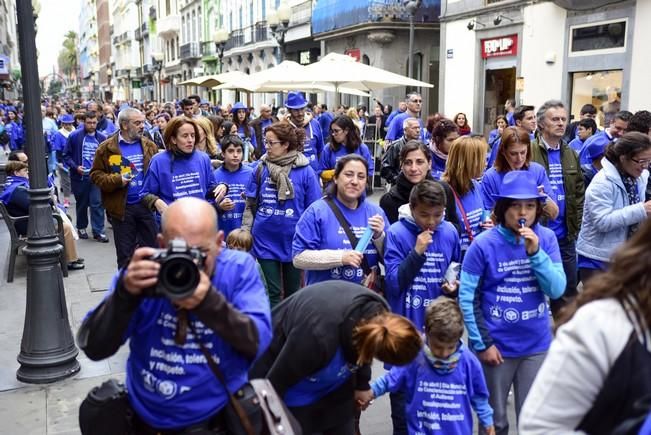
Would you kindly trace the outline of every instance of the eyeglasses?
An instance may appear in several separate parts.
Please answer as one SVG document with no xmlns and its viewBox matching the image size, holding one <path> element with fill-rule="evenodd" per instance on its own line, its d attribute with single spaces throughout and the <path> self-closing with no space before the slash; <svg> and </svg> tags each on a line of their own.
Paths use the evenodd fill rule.
<svg viewBox="0 0 651 435">
<path fill-rule="evenodd" d="M 275 144 L 281 144 L 284 142 L 279 140 L 273 141 L 269 141 L 265 139 L 264 141 L 265 145 L 273 146 Z"/>
<path fill-rule="evenodd" d="M 334 134 L 338 134 L 344 131 L 341 129 L 331 129 L 331 132 L 334 136 Z"/>
<path fill-rule="evenodd" d="M 417 99 L 419 100 L 410 100 L 411 103 L 422 103 L 422 99 Z"/>
<path fill-rule="evenodd" d="M 631 161 L 640 166 L 641 166 L 645 167 L 650 165 L 651 164 L 651 160 L 650 159 L 640 160 L 634 158 L 630 158 Z"/>
</svg>

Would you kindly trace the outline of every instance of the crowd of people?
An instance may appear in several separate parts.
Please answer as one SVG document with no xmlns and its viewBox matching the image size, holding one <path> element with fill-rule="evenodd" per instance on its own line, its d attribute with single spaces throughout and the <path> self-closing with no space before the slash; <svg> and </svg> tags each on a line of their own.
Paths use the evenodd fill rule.
<svg viewBox="0 0 651 435">
<path fill-rule="evenodd" d="M 538 106 L 507 104 L 491 132 L 473 134 L 466 113 L 423 115 L 421 94 L 410 92 L 395 110 L 375 100 L 372 114 L 363 106 L 330 111 L 296 91 L 287 93 L 283 108 L 261 105 L 257 110 L 240 102 L 215 108 L 195 95 L 175 103 L 74 104 L 49 101 L 43 106 L 43 126 L 56 205 L 64 215 L 73 194 L 76 220 L 67 235 L 106 243 L 105 216 L 112 227 L 118 271 L 107 296 L 86 318 L 79 334 L 80 346 L 92 360 L 109 357 L 129 338 L 131 355 L 127 363 L 127 385 L 137 433 L 177 433 L 189 427 L 227 431 L 224 411 L 229 397 L 250 377 L 268 377 L 306 433 L 359 434 L 359 415 L 375 398 L 389 392 L 393 434 L 473 434 L 473 413 L 483 434 L 507 434 L 514 423 L 522 433 L 626 433 L 625 428 L 640 428 L 651 408 L 651 304 L 646 285 L 651 209 L 651 113 L 619 111 L 601 131 L 595 121 L 597 109 L 589 103 L 581 109 L 580 119 L 569 124 L 567 105 L 555 99 Z M 177 300 L 150 296 L 162 264 L 152 259 L 156 247 L 167 248 L 178 238 L 202 252 L 201 281 L 192 295 Z M 27 161 L 6 166 L 10 176 L 1 199 L 13 215 L 26 213 Z M 19 105 L 2 105 L 0 141 L 15 158 L 24 142 Z M 227 376 L 228 391 L 211 373 L 198 351 L 205 342 Z M 378 203 L 369 195 L 376 169 L 388 186 Z M 374 128 L 373 140 L 385 145 L 378 163 L 368 144 L 368 128 Z M 374 357 L 385 363 L 386 373 L 373 379 L 369 367 Z M 70 270 L 84 267 L 74 247 L 67 250 Z M 512 391 L 517 422 L 508 420 L 507 403 Z"/>
</svg>

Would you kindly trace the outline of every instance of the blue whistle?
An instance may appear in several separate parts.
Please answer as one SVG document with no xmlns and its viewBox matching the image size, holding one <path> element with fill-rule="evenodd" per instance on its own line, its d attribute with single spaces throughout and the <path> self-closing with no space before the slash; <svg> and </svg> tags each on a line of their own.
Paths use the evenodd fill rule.
<svg viewBox="0 0 651 435">
<path fill-rule="evenodd" d="M 355 251 L 362 253 L 365 251 L 370 241 L 373 234 L 373 230 L 369 227 L 367 227 L 364 233 L 361 238 L 360 238 L 356 247 L 355 246 Z"/>
<path fill-rule="evenodd" d="M 526 224 L 526 219 L 522 218 L 521 217 L 518 222 L 521 228 L 524 228 Z"/>
</svg>

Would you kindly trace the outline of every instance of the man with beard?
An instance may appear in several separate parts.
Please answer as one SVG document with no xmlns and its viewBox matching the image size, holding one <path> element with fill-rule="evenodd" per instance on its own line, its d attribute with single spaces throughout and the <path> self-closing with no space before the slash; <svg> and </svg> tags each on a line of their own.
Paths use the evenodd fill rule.
<svg viewBox="0 0 651 435">
<path fill-rule="evenodd" d="M 142 202 L 142 183 L 151 159 L 158 151 L 157 145 L 143 136 L 145 117 L 139 110 L 132 108 L 125 108 L 118 114 L 119 133 L 110 137 L 99 146 L 90 175 L 92 180 L 101 190 L 103 203 L 114 231 L 118 268 L 125 267 L 137 246 L 156 247 L 156 224 L 152 214 Z"/>
<path fill-rule="evenodd" d="M 302 152 L 308 159 L 315 172 L 319 171 L 319 158 L 324 146 L 321 128 L 318 121 L 313 118 L 309 120 L 306 116 L 306 107 L 308 103 L 300 92 L 296 91 L 290 91 L 285 102 L 285 106 L 288 110 L 290 115 L 289 120 L 290 124 L 297 128 L 305 128 L 306 138 L 303 147 Z"/>
</svg>

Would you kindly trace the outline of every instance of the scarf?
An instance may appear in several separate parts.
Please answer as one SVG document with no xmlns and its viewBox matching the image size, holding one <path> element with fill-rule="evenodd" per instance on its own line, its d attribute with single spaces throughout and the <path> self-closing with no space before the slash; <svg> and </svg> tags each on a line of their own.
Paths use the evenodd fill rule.
<svg viewBox="0 0 651 435">
<path fill-rule="evenodd" d="M 437 156 L 437 157 L 446 162 L 448 158 L 448 154 L 444 154 L 443 152 L 439 150 L 435 141 L 431 140 L 430 143 L 430 148 L 433 154 Z"/>
<path fill-rule="evenodd" d="M 620 172 L 620 175 L 628 196 L 629 205 L 638 204 L 640 201 L 637 185 L 636 179 L 627 174 Z M 628 226 L 628 233 L 627 237 L 630 238 L 639 228 L 639 223 Z"/>
<path fill-rule="evenodd" d="M 443 375 L 448 374 L 453 372 L 457 366 L 461 356 L 462 350 L 461 343 L 459 343 L 456 350 L 451 355 L 444 359 L 440 359 L 434 356 L 429 348 L 426 343 L 423 347 L 424 354 L 434 370 L 439 374 Z"/>
<path fill-rule="evenodd" d="M 309 165 L 309 160 L 303 154 L 293 150 L 282 156 L 276 157 L 269 157 L 268 153 L 261 157 L 260 161 L 268 167 L 270 179 L 274 182 L 278 191 L 278 200 L 282 201 L 295 198 L 295 192 L 294 187 L 289 177 L 290 169 L 304 167 Z"/>
<path fill-rule="evenodd" d="M 403 172 L 401 171 L 396 179 L 395 190 L 397 199 L 401 201 L 403 205 L 409 202 L 409 198 L 411 191 L 415 185 L 407 179 Z M 429 170 L 424 180 L 434 180 Z"/>
</svg>

